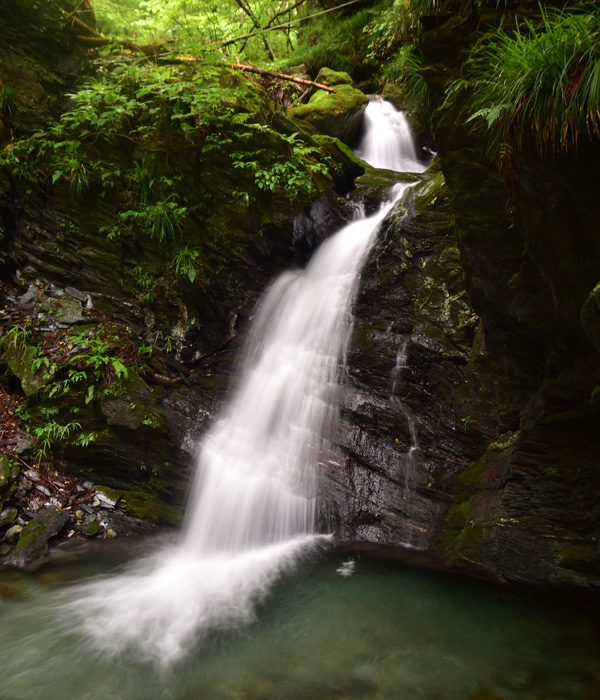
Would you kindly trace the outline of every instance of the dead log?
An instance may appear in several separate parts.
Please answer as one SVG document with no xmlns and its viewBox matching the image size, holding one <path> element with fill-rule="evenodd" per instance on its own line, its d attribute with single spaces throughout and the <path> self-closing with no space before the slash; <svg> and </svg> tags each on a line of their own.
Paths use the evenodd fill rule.
<svg viewBox="0 0 600 700">
<path fill-rule="evenodd" d="M 239 63 L 234 64 L 230 63 L 225 64 L 230 68 L 251 72 L 270 77 L 294 82 L 299 84 L 318 88 L 333 93 L 337 93 L 334 88 L 302 78 L 268 70 L 245 64 Z"/>
</svg>

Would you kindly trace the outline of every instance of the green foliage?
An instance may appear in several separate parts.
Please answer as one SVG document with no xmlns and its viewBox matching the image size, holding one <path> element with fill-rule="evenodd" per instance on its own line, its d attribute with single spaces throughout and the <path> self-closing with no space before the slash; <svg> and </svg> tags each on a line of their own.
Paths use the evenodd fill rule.
<svg viewBox="0 0 600 700">
<path fill-rule="evenodd" d="M 78 361 L 84 365 L 96 371 L 109 370 L 108 383 L 113 379 L 119 384 L 128 379 L 129 372 L 123 360 L 114 354 L 118 344 L 118 339 L 114 336 L 79 334 L 70 336 L 70 340 L 73 345 L 82 347 L 82 352 L 72 355 L 72 361 Z"/>
<path fill-rule="evenodd" d="M 7 328 L 2 341 L 4 357 L 21 379 L 24 373 L 31 373 L 36 382 L 30 381 L 35 390 L 18 409 L 18 416 L 37 440 L 39 448 L 37 459 L 49 459 L 57 448 L 72 445 L 87 447 L 97 439 L 97 432 L 82 429 L 80 421 L 65 420 L 65 415 L 76 413 L 93 401 L 121 395 L 126 391 L 130 380 L 142 370 L 142 359 L 135 349 L 117 329 L 109 331 L 100 327 L 77 333 L 64 332 L 62 339 L 50 339 L 26 323 Z"/>
<path fill-rule="evenodd" d="M 256 157 L 259 153 L 249 153 L 245 152 L 233 154 L 233 164 L 234 168 L 250 169 L 254 174 L 254 181 L 259 189 L 274 192 L 279 189 L 285 191 L 293 202 L 303 192 L 315 192 L 314 176 L 318 174 L 329 177 L 329 170 L 325 163 L 316 160 L 321 154 L 319 149 L 303 142 L 296 133 L 289 136 L 278 135 L 281 141 L 285 143 L 288 150 L 285 159 L 270 163 L 268 167 L 262 167 Z"/>
<path fill-rule="evenodd" d="M 74 432 L 81 432 L 81 424 L 73 421 L 65 425 L 61 425 L 53 420 L 51 420 L 43 425 L 35 428 L 33 432 L 37 439 L 40 447 L 37 457 L 38 460 L 49 457 L 51 453 L 53 445 L 67 442 Z"/>
<path fill-rule="evenodd" d="M 432 108 L 431 96 L 427 84 L 420 71 L 423 66 L 422 60 L 418 55 L 413 45 L 406 45 L 397 52 L 391 61 L 385 64 L 382 72 L 385 79 L 396 81 L 406 106 L 415 110 L 423 123 L 430 123 Z"/>
<path fill-rule="evenodd" d="M 134 161 L 132 170 L 128 184 L 133 194 L 133 201 L 136 206 L 146 205 L 150 202 L 151 192 L 155 182 L 145 164 L 143 160 L 141 161 Z"/>
<path fill-rule="evenodd" d="M 487 130 L 492 154 L 498 156 L 520 150 L 529 137 L 541 155 L 575 148 L 580 134 L 600 135 L 600 10 L 594 5 L 590 5 L 586 14 L 575 14 L 544 10 L 538 24 L 526 19 L 518 21 L 512 32 L 502 30 L 486 36 L 483 47 L 477 47 L 465 82 L 454 85 L 454 91 L 466 87 L 473 90 L 467 106 L 469 113 L 468 121 Z"/>
<path fill-rule="evenodd" d="M 274 26 L 296 18 L 295 0 L 275 3 L 270 0 L 255 0 L 251 3 L 228 0 L 218 3 L 196 0 L 95 0 L 94 5 L 99 30 L 103 33 L 132 40 L 139 44 L 168 39 L 176 51 L 195 49 L 200 45 L 217 44 L 225 40 L 250 33 L 258 27 Z M 239 56 L 243 53 L 258 60 L 272 59 L 273 55 L 280 56 L 289 52 L 296 32 L 293 27 L 269 32 L 268 37 L 260 35 L 234 43 L 234 53 Z"/>
<path fill-rule="evenodd" d="M 16 89 L 11 85 L 0 82 L 0 120 L 9 120 L 13 118 L 21 111 L 21 104 Z"/>
<path fill-rule="evenodd" d="M 168 353 L 172 351 L 173 347 L 173 342 L 170 336 L 166 336 L 162 331 L 158 330 L 152 334 L 154 344 L 161 350 Z"/>
<path fill-rule="evenodd" d="M 26 327 L 18 324 L 12 326 L 6 331 L 4 336 L 6 341 L 8 341 L 9 346 L 12 346 L 13 351 L 23 348 L 27 348 L 31 340 L 32 332 L 29 326 L 29 322 L 26 322 Z"/>
<path fill-rule="evenodd" d="M 142 212 L 145 222 L 145 226 L 152 238 L 156 239 L 160 242 L 172 241 L 181 229 L 182 220 L 185 215 L 187 208 L 183 206 L 179 206 L 173 201 L 166 200 L 146 205 Z"/>
<path fill-rule="evenodd" d="M 186 245 L 176 251 L 173 261 L 176 274 L 177 276 L 187 278 L 191 284 L 195 281 L 198 271 L 198 262 L 200 255 L 200 251 L 197 249 L 191 248 Z"/>
<path fill-rule="evenodd" d="M 322 66 L 338 71 L 344 71 L 352 74 L 363 65 L 364 39 L 363 33 L 374 10 L 368 9 L 362 9 L 357 12 L 344 15 L 337 12 L 321 16 L 309 22 L 300 29 L 300 38 L 297 49 L 287 61 L 288 66 L 299 62 L 305 65 L 308 72 L 315 78 Z"/>
<path fill-rule="evenodd" d="M 469 415 L 466 416 L 461 418 L 460 421 L 462 424 L 465 432 L 467 432 L 468 425 L 472 425 L 476 424 L 476 420 L 474 419 Z"/>
<path fill-rule="evenodd" d="M 365 27 L 363 33 L 363 39 L 367 42 L 367 58 L 377 61 L 388 59 L 403 46 L 413 43 L 417 38 L 420 32 L 420 20 L 423 15 L 428 14 L 434 10 L 436 5 L 436 0 L 394 0 L 393 4 L 377 13 L 374 13 L 370 21 Z"/>
</svg>

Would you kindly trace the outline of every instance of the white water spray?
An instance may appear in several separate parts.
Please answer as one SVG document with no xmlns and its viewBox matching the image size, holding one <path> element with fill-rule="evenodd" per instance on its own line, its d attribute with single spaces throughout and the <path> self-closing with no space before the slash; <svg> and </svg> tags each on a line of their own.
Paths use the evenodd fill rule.
<svg viewBox="0 0 600 700">
<path fill-rule="evenodd" d="M 370 100 L 365 111 L 364 118 L 364 135 L 356 153 L 364 160 L 375 167 L 403 172 L 423 172 L 426 166 L 418 161 L 415 146 L 411 136 L 408 122 L 403 112 L 397 110 L 390 102 L 375 97 Z"/>
<path fill-rule="evenodd" d="M 338 379 L 338 365 L 351 330 L 351 312 L 360 272 L 379 224 L 406 188 L 397 184 L 392 198 L 376 215 L 353 222 L 322 244 L 305 271 L 285 273 L 276 281 L 260 305 L 243 368 L 241 384 L 224 414 L 207 434 L 199 450 L 197 476 L 190 501 L 190 513 L 179 545 L 136 563 L 127 573 L 87 584 L 69 592 L 69 610 L 75 612 L 96 646 L 109 654 L 118 655 L 129 649 L 167 665 L 182 656 L 197 640 L 214 629 L 222 629 L 253 621 L 257 602 L 261 601 L 281 574 L 292 569 L 300 557 L 325 539 L 315 533 L 315 504 L 318 476 L 316 472 L 324 428 L 332 414 L 328 396 Z M 370 146 L 364 145 L 365 158 L 370 155 Z"/>
</svg>

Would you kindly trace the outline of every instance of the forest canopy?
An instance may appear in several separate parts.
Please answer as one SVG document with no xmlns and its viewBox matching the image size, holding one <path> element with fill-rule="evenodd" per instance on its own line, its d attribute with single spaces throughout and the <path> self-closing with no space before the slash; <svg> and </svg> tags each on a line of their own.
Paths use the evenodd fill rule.
<svg viewBox="0 0 600 700">
<path fill-rule="evenodd" d="M 177 43 L 179 47 L 183 45 L 207 44 L 228 45 L 233 39 L 233 53 L 244 53 L 256 59 L 274 60 L 294 51 L 297 45 L 298 28 L 303 20 L 317 13 L 335 11 L 337 7 L 323 8 L 308 0 L 229 0 L 218 3 L 214 0 L 96 0 L 93 5 L 98 30 L 104 34 L 133 40 L 140 43 L 169 39 Z M 355 4 L 364 0 L 351 0 L 341 5 Z"/>
</svg>

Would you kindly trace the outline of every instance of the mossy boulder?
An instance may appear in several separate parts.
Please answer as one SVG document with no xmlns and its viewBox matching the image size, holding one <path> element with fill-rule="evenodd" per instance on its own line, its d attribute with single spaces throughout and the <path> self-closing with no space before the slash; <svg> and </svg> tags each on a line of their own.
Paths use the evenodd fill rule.
<svg viewBox="0 0 600 700">
<path fill-rule="evenodd" d="M 0 528 L 6 527 L 12 525 L 16 520 L 18 515 L 18 511 L 16 507 L 12 506 L 4 507 L 0 512 Z"/>
<path fill-rule="evenodd" d="M 5 561 L 6 565 L 22 568 L 27 566 L 44 557 L 48 550 L 48 540 L 57 535 L 69 519 L 69 514 L 55 507 L 47 507 L 36 515 L 20 532 L 18 541 L 13 551 Z"/>
<path fill-rule="evenodd" d="M 340 85 L 354 85 L 354 81 L 348 73 L 343 71 L 335 71 L 327 67 L 320 68 L 320 70 L 314 82 L 332 87 Z"/>
<path fill-rule="evenodd" d="M 182 509 L 166 503 L 155 493 L 148 489 L 138 489 L 140 490 L 120 491 L 121 500 L 121 504 L 128 513 L 147 522 L 155 524 L 162 524 L 178 526 L 182 521 Z"/>
<path fill-rule="evenodd" d="M 97 535 L 100 531 L 100 525 L 97 519 L 94 519 L 85 526 L 84 533 L 86 537 L 93 537 Z"/>
<path fill-rule="evenodd" d="M 348 144 L 352 143 L 357 137 L 361 128 L 364 110 L 368 102 L 366 95 L 349 84 L 343 83 L 335 86 L 335 94 L 324 90 L 317 90 L 307 103 L 291 107 L 288 111 L 289 118 L 304 120 L 318 129 L 321 133 L 336 137 Z"/>
</svg>

